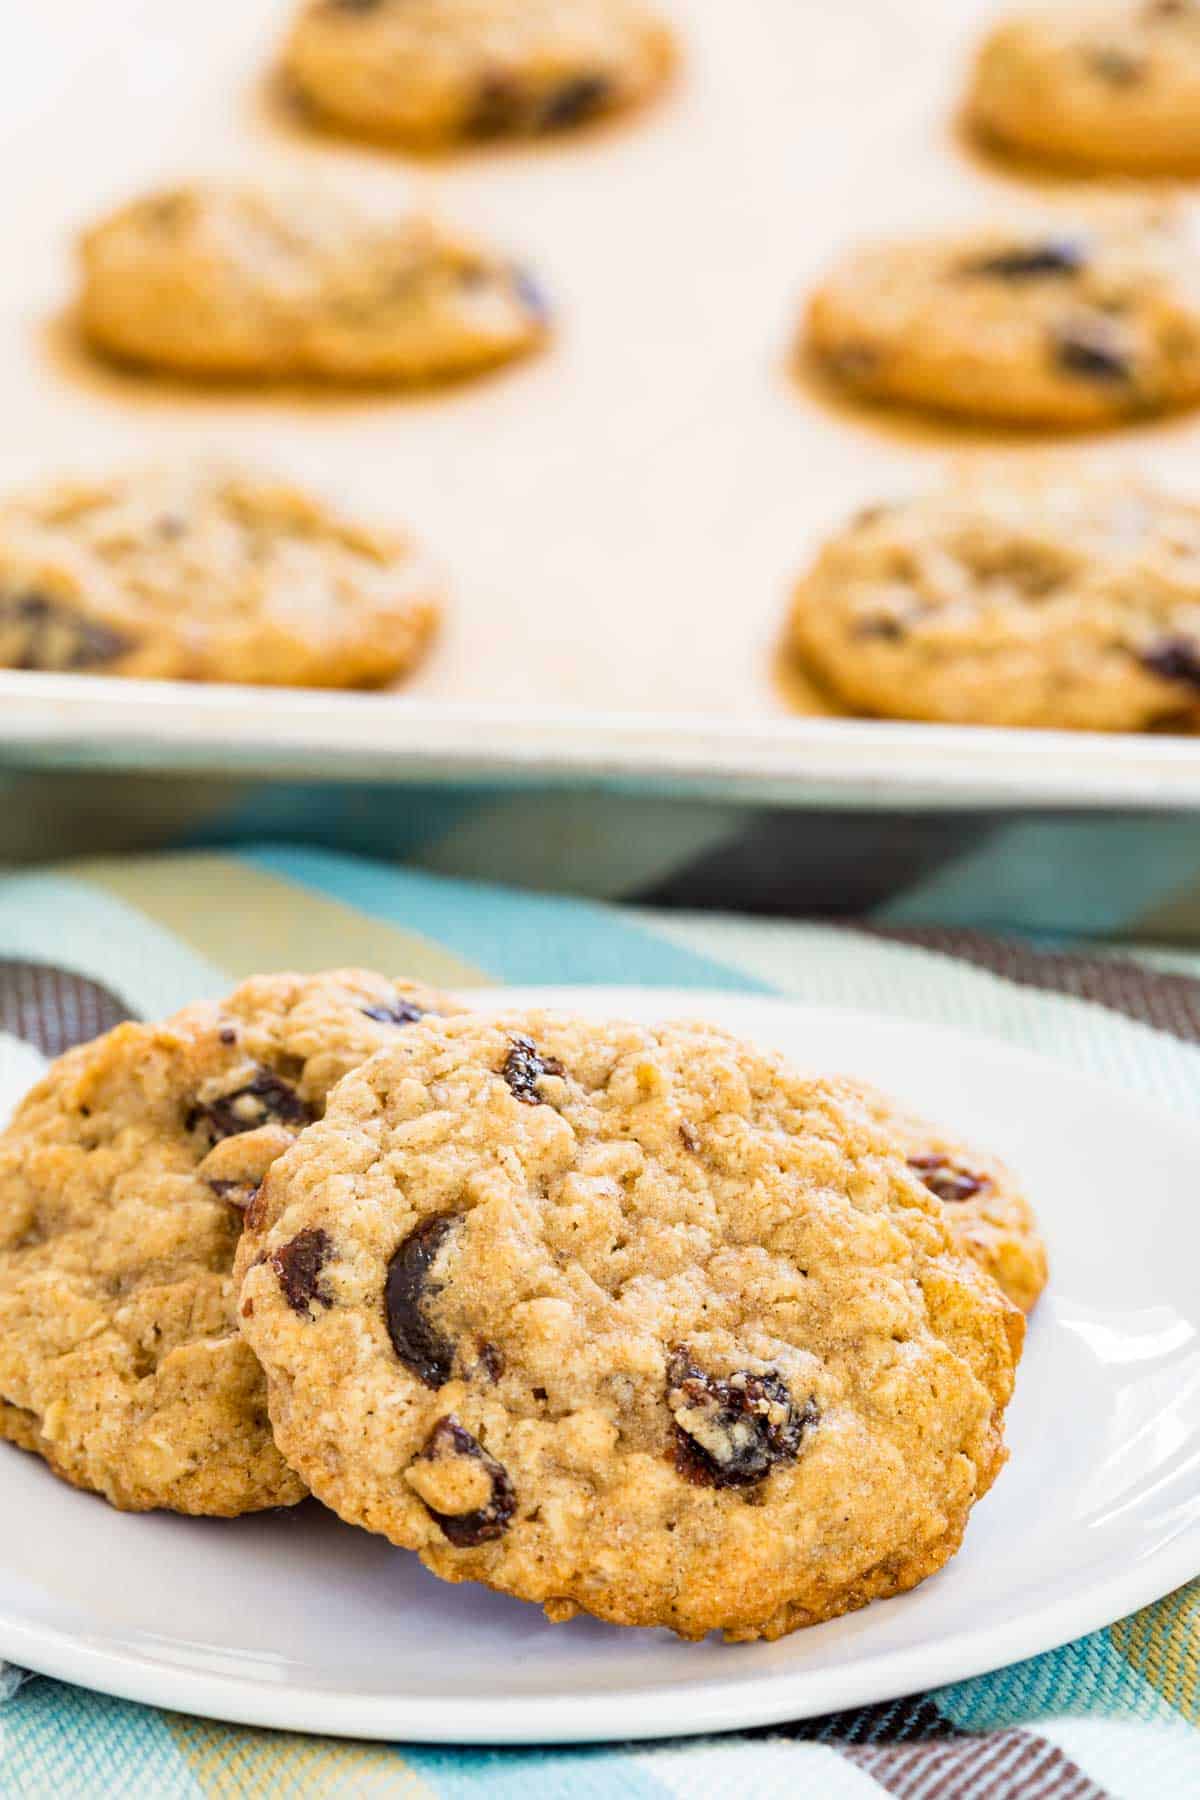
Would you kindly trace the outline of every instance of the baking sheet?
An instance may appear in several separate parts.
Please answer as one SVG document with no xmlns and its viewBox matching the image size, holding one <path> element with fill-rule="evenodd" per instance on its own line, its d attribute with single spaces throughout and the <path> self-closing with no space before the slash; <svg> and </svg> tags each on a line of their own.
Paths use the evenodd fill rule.
<svg viewBox="0 0 1200 1800">
<path fill-rule="evenodd" d="M 6 399 L 0 482 L 193 453 L 243 457 L 294 476 L 370 515 L 407 523 L 447 568 L 453 596 L 443 641 L 400 698 L 253 693 L 0 673 L 0 744 L 10 758 L 148 767 L 215 766 L 390 778 L 486 775 L 670 783 L 778 797 L 962 804 L 965 799 L 1200 804 L 1200 743 L 1161 738 L 1085 740 L 828 719 L 819 695 L 783 675 L 778 640 L 791 580 L 822 534 L 861 504 L 936 481 L 949 458 L 1023 455 L 1032 441 L 908 423 L 842 408 L 794 377 L 789 356 L 803 294 L 830 257 L 856 237 L 969 215 L 981 205 L 1048 204 L 1057 190 L 983 163 L 961 145 L 953 120 L 968 46 L 990 8 L 971 0 L 753 0 L 659 0 L 678 25 L 685 63 L 669 96 L 642 113 L 547 145 L 487 148 L 432 162 L 362 148 L 301 129 L 268 78 L 291 0 L 45 0 L 7 20 L 0 95 L 8 152 L 0 197 L 5 269 L 0 305 L 0 388 Z M 195 174 L 305 172 L 405 204 L 426 202 L 530 260 L 555 301 L 559 330 L 550 353 L 438 396 L 312 395 L 201 390 L 101 368 L 80 351 L 71 331 L 72 237 L 85 222 L 140 188 Z M 1187 419 L 1048 446 L 1050 455 L 1139 465 L 1186 489 L 1200 443 L 1200 422 Z"/>
</svg>

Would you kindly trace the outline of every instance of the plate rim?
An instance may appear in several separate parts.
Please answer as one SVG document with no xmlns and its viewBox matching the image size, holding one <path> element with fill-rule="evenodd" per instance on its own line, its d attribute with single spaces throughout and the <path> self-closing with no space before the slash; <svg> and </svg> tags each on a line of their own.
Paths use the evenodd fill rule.
<svg viewBox="0 0 1200 1800">
<path fill-rule="evenodd" d="M 434 701 L 415 694 L 279 689 L 0 669 L 0 746 L 36 767 L 284 775 L 296 779 L 451 783 L 478 775 L 503 784 L 592 784 L 733 796 L 748 804 L 812 804 L 829 795 L 856 807 L 937 809 L 970 803 L 1083 809 L 1121 804 L 1145 811 L 1200 808 L 1200 746 L 1195 737 L 1009 728 L 846 717 L 729 715 L 605 710 L 548 703 Z"/>
<path fill-rule="evenodd" d="M 697 1680 L 618 1686 L 595 1693 L 513 1697 L 386 1694 L 336 1694 L 323 1688 L 185 1666 L 123 1647 L 102 1646 L 54 1627 L 36 1626 L 10 1616 L 0 1593 L 0 1656 L 32 1671 L 127 1700 L 243 1725 L 365 1740 L 465 1746 L 622 1742 L 697 1736 L 798 1720 L 956 1683 L 1058 1648 L 1157 1600 L 1200 1573 L 1200 1517 L 1132 1566 L 1122 1564 L 1076 1591 L 988 1626 L 959 1629 L 933 1643 L 870 1653 L 835 1669 L 809 1665 L 748 1678 L 711 1675 Z M 852 1019 L 965 1044 L 1031 1072 L 1051 1066 L 1058 1077 L 1096 1094 L 1120 1092 L 1123 1106 L 1194 1139 L 1200 1153 L 1200 1121 L 1051 1056 L 979 1032 L 865 1008 L 812 1005 L 783 996 L 736 990 L 590 984 L 475 988 L 461 991 L 477 1005 L 485 993 L 502 1006 L 631 1005 L 681 1013 L 724 1009 Z"/>
</svg>

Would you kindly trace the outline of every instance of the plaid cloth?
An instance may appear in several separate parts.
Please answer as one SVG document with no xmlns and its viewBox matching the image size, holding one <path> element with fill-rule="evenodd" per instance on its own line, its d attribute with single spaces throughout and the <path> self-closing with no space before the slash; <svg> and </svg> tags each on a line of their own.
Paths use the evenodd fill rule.
<svg viewBox="0 0 1200 1800">
<path fill-rule="evenodd" d="M 672 909 L 713 908 L 796 917 L 885 914 L 895 922 L 951 924 L 1200 945 L 1200 831 L 1194 814 L 941 811 L 905 812 L 769 807 L 638 792 L 338 783 L 306 784 L 88 771 L 36 772 L 0 766 L 0 865 L 43 864 L 51 859 L 180 848 L 226 848 L 278 839 L 382 859 L 446 876 Z"/>
<path fill-rule="evenodd" d="M 995 937 L 961 925 L 934 929 L 883 913 L 859 928 L 630 909 L 482 887 L 307 849 L 259 849 L 77 864 L 0 880 L 0 1028 L 51 1055 L 130 1013 L 155 1016 L 261 968 L 361 962 L 443 983 L 620 982 L 766 992 L 955 1025 L 1023 1045 L 1200 1116 L 1200 955 L 1145 951 L 1133 958 Z M 0 1679 L 0 1794 L 18 1796 L 151 1795 L 157 1797 L 260 1795 L 548 1796 L 771 1795 L 805 1791 L 838 1798 L 885 1793 L 917 1800 L 1003 1800 L 1003 1796 L 1195 1796 L 1200 1788 L 1200 1581 L 1064 1649 L 978 1679 L 849 1713 L 714 1739 L 626 1746 L 491 1751 L 356 1744 L 239 1728 L 157 1711 L 7 1669 Z"/>
</svg>

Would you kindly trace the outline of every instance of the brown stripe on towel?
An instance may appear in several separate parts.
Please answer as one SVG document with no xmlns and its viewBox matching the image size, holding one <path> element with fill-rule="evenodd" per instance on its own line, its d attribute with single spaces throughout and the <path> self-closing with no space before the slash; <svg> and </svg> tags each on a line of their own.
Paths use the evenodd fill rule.
<svg viewBox="0 0 1200 1800">
<path fill-rule="evenodd" d="M 1200 982 L 1188 976 L 1147 968 L 1127 958 L 1035 948 L 1023 940 L 962 928 L 921 927 L 892 929 L 865 922 L 854 928 L 886 940 L 921 948 L 972 964 L 1020 985 L 1088 1000 L 1191 1043 L 1200 1043 Z"/>
<path fill-rule="evenodd" d="M 49 1057 L 55 1057 L 75 1045 L 90 1040 L 134 1016 L 122 1000 L 107 987 L 81 974 L 50 964 L 0 959 L 0 1029 L 30 1044 Z"/>
</svg>

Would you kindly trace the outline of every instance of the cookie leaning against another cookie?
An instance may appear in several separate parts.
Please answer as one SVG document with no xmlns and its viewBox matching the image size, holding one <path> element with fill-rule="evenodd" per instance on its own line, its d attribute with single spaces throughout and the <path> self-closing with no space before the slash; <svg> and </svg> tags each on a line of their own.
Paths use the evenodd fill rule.
<svg viewBox="0 0 1200 1800">
<path fill-rule="evenodd" d="M 418 384 L 469 376 L 537 348 L 547 334 L 546 304 L 528 275 L 514 263 L 422 217 L 375 215 L 328 188 L 255 188 L 215 183 L 170 189 L 132 202 L 86 232 L 81 242 L 80 323 L 94 347 L 121 361 L 202 378 L 265 380 L 294 378 L 343 383 Z"/>
<path fill-rule="evenodd" d="M 1200 4 L 1195 0 L 1095 0 L 1087 4 L 1044 5 L 1001 17 L 981 45 L 974 66 L 967 103 L 967 121 L 980 138 L 1037 159 L 1092 170 L 1144 175 L 1194 172 L 1200 164 Z"/>
<path fill-rule="evenodd" d="M 674 43 L 668 28 L 639 0 L 311 0 L 299 10 L 285 49 L 283 67 L 294 90 L 315 113 L 353 133 L 426 148 L 463 140 L 556 132 L 642 101 L 661 85 L 674 60 Z"/>
<path fill-rule="evenodd" d="M 104 479 L 63 482 L 0 503 L 0 666 L 165 678 L 324 687 L 374 686 L 398 677 L 418 661 L 438 620 L 440 587 L 408 539 L 351 521 L 292 486 L 233 470 L 162 468 Z"/>
<path fill-rule="evenodd" d="M 244 1210 L 270 1162 L 321 1109 L 336 1080 L 429 1009 L 451 1006 L 437 993 L 349 969 L 315 976 L 281 975 L 248 980 L 223 1002 L 193 1006 L 161 1025 L 127 1023 L 58 1059 L 24 1101 L 0 1141 L 0 1435 L 42 1455 L 59 1475 L 125 1509 L 223 1515 L 296 1502 L 305 1490 L 273 1445 L 259 1366 L 237 1332 L 233 1263 Z"/>
<path fill-rule="evenodd" d="M 833 1083 L 840 1097 L 864 1107 L 875 1125 L 894 1142 L 919 1180 L 946 1206 L 947 1224 L 962 1250 L 986 1270 L 1014 1304 L 1027 1314 L 1033 1309 L 1048 1280 L 1047 1252 L 1032 1208 L 1015 1174 L 997 1158 L 942 1131 L 938 1126 L 910 1111 L 866 1083 L 850 1079 Z"/>
<path fill-rule="evenodd" d="M 1184 214 L 1171 208 L 1134 206 L 890 242 L 852 252 L 829 273 L 810 298 L 805 334 L 807 350 L 824 373 L 855 396 L 980 420 L 1041 427 L 1094 427 L 1187 406 L 1200 401 L 1200 255 Z"/>
<path fill-rule="evenodd" d="M 1126 731 L 1200 725 L 1200 508 L 1126 477 L 1035 465 L 1014 472 L 964 474 L 941 491 L 893 505 L 869 508 L 826 542 L 796 589 L 789 625 L 790 644 L 804 666 L 851 709 L 887 717 L 1004 726 Z"/>
<path fill-rule="evenodd" d="M 952 1241 L 944 1211 L 858 1104 L 845 1107 L 828 1084 L 803 1080 L 775 1058 L 703 1025 L 647 1026 L 536 1013 L 421 1023 L 340 1085 L 320 1122 L 270 1170 L 238 1251 L 243 1331 L 267 1372 L 272 1423 L 283 1455 L 340 1516 L 414 1550 L 439 1577 L 477 1581 L 544 1606 L 554 1620 L 584 1610 L 614 1622 L 770 1639 L 913 1586 L 955 1553 L 970 1511 L 1003 1464 L 1002 1421 L 1024 1328 L 1021 1315 Z"/>
</svg>

